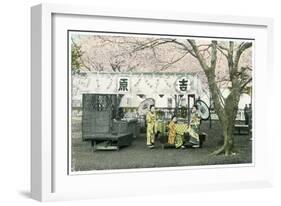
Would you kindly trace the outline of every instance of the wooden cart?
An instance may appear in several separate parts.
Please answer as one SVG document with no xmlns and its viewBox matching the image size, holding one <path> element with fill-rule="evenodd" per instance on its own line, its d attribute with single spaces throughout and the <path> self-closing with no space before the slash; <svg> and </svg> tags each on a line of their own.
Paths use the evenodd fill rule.
<svg viewBox="0 0 281 206">
<path fill-rule="evenodd" d="M 131 145 L 133 139 L 134 133 L 132 130 L 134 121 L 128 122 L 119 120 L 115 120 L 118 114 L 118 106 L 120 102 L 120 97 L 115 94 L 83 94 L 83 105 L 82 128 L 82 139 L 85 141 L 91 141 L 93 147 L 93 151 L 100 150 L 118 150 L 122 147 Z"/>
</svg>

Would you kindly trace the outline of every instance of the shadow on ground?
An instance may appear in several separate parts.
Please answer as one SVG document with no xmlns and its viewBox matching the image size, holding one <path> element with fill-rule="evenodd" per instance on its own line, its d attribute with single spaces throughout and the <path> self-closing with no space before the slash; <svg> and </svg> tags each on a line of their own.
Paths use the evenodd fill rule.
<svg viewBox="0 0 281 206">
<path fill-rule="evenodd" d="M 131 146 L 122 148 L 118 151 L 99 151 L 93 152 L 92 150 L 91 143 L 82 141 L 78 122 L 75 128 L 72 132 L 73 137 L 72 140 L 72 171 L 83 171 L 96 170 L 117 169 L 144 168 L 166 167 L 207 165 L 230 164 L 235 164 L 252 163 L 252 142 L 250 139 L 249 135 L 235 135 L 235 149 L 236 155 L 226 156 L 223 155 L 213 156 L 208 155 L 217 149 L 223 143 L 220 126 L 218 122 L 214 121 L 210 130 L 209 126 L 209 122 L 203 122 L 201 126 L 201 130 L 209 135 L 201 148 L 174 149 L 174 148 L 162 150 L 159 142 L 154 149 L 148 149 L 145 145 L 145 135 L 143 134 L 136 138 Z"/>
</svg>

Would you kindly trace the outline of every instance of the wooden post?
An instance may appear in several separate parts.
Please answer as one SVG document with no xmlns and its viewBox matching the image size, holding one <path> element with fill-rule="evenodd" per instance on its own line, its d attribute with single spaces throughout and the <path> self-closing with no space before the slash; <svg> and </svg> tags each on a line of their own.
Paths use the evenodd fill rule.
<svg viewBox="0 0 281 206">
<path fill-rule="evenodd" d="M 97 151 L 96 150 L 96 142 L 97 141 L 93 140 L 92 141 L 93 152 Z"/>
<path fill-rule="evenodd" d="M 188 111 L 188 124 L 190 124 L 190 115 L 191 117 L 190 110 L 190 105 L 191 107 L 190 102 L 190 98 L 194 99 L 193 100 L 194 105 L 195 103 L 195 94 L 188 94 L 188 109 L 187 107 Z"/>
</svg>

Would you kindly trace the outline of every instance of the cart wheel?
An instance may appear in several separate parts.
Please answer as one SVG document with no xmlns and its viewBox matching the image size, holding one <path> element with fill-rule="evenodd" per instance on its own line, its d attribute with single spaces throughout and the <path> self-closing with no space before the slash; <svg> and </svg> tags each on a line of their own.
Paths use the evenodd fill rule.
<svg viewBox="0 0 281 206">
<path fill-rule="evenodd" d="M 205 120 L 209 119 L 210 115 L 210 111 L 209 108 L 205 102 L 201 100 L 198 100 L 195 102 L 198 107 L 199 112 L 201 116 L 202 121 L 203 120 Z"/>
</svg>

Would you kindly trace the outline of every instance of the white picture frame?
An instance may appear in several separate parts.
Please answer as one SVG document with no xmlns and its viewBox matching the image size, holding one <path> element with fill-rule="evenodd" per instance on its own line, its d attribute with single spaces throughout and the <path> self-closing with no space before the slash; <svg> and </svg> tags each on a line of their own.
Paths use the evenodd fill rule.
<svg viewBox="0 0 281 206">
<path fill-rule="evenodd" d="M 31 102 L 32 113 L 31 118 L 32 125 L 31 132 L 31 197 L 37 200 L 46 201 L 119 196 L 140 194 L 173 193 L 195 191 L 203 191 L 260 187 L 272 186 L 273 178 L 273 134 L 270 130 L 270 120 L 265 108 L 270 104 L 263 95 L 267 92 L 266 88 L 272 88 L 270 79 L 273 69 L 273 20 L 268 18 L 194 14 L 182 13 L 165 13 L 142 11 L 117 10 L 77 6 L 50 4 L 41 4 L 31 8 L 31 75 L 32 79 L 31 88 L 32 97 Z M 255 62 L 254 83 L 255 87 L 254 102 L 254 137 L 255 141 L 254 152 L 254 164 L 248 167 L 239 167 L 239 165 L 194 167 L 187 168 L 151 169 L 141 169 L 132 171 L 122 170 L 117 172 L 113 171 L 99 172 L 80 175 L 69 175 L 66 169 L 67 161 L 67 139 L 61 138 L 67 134 L 66 126 L 63 130 L 61 125 L 68 123 L 64 112 L 59 109 L 67 106 L 59 103 L 58 99 L 66 94 L 67 90 L 64 84 L 58 84 L 58 78 L 63 79 L 62 82 L 67 82 L 67 76 L 54 70 L 59 64 L 64 65 L 67 60 L 67 55 L 58 60 L 61 47 L 65 42 L 55 41 L 56 35 L 68 29 L 88 29 L 93 27 L 90 20 L 98 18 L 106 21 L 104 25 L 111 25 L 111 30 L 128 31 L 135 29 L 144 30 L 146 26 L 155 30 L 151 25 L 159 23 L 165 25 L 175 24 L 175 28 L 181 28 L 188 24 L 198 25 L 198 32 L 205 36 L 218 34 L 222 31 L 226 35 L 232 32 L 237 36 L 248 37 L 254 37 L 257 44 L 255 48 Z M 171 179 L 178 178 L 184 181 L 178 182 L 171 180 L 161 181 L 167 177 Z M 133 24 L 137 21 L 141 26 L 133 29 Z M 114 21 L 120 21 L 123 26 L 117 27 Z M 212 30 L 212 26 L 218 26 L 217 30 Z M 266 136 L 267 142 L 263 140 Z"/>
</svg>

